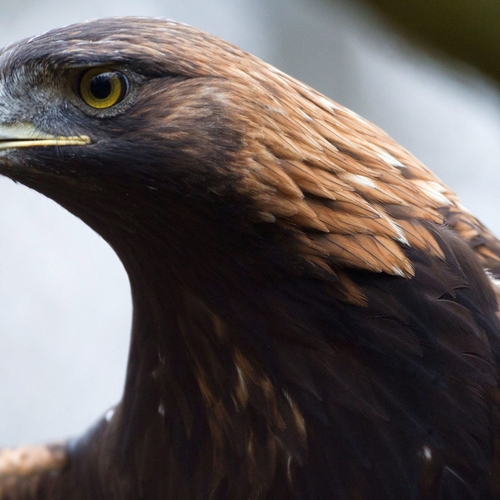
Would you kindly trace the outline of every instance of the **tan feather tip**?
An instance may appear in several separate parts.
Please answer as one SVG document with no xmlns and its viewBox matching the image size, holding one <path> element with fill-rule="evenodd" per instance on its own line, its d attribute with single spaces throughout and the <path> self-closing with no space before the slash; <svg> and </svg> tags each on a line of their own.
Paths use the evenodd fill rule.
<svg viewBox="0 0 500 500">
<path fill-rule="evenodd" d="M 61 445 L 48 446 L 44 444 L 39 446 L 24 446 L 16 448 L 7 448 L 0 451 L 0 477 L 13 476 L 27 476 L 46 471 L 56 471 L 61 469 L 65 466 L 67 459 L 64 447 Z"/>
</svg>

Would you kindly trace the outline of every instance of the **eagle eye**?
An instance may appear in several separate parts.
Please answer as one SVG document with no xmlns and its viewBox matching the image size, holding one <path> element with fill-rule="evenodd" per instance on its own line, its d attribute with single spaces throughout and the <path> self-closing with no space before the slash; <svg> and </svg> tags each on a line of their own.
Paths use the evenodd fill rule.
<svg viewBox="0 0 500 500">
<path fill-rule="evenodd" d="M 128 78 L 123 73 L 107 68 L 91 68 L 81 74 L 77 84 L 77 92 L 83 101 L 89 106 L 96 109 L 104 109 L 109 108 L 119 103 L 127 96 L 130 86 Z"/>
</svg>

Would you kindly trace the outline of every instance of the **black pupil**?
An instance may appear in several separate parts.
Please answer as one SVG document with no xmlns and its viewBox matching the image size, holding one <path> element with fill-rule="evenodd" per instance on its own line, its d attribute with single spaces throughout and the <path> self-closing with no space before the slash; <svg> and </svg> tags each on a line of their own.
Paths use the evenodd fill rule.
<svg viewBox="0 0 500 500">
<path fill-rule="evenodd" d="M 92 78 L 90 85 L 90 91 L 93 96 L 98 99 L 104 99 L 108 97 L 111 93 L 112 87 L 111 83 L 111 79 L 112 75 L 109 73 L 103 73 Z"/>
</svg>

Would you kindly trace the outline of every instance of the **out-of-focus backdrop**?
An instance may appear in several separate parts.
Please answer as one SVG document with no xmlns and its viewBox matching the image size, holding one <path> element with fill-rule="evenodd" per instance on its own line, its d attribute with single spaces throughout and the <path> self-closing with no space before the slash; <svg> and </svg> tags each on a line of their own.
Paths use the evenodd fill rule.
<svg viewBox="0 0 500 500">
<path fill-rule="evenodd" d="M 462 197 L 463 203 L 500 236 L 500 179 L 500 98 L 498 86 L 461 64 L 452 63 L 416 47 L 395 33 L 378 14 L 354 0 L 122 0 L 71 2 L 61 0 L 0 0 L 0 46 L 62 25 L 96 17 L 130 15 L 167 17 L 196 26 L 226 39 L 255 54 L 310 85 L 380 126 L 433 170 Z M 80 434 L 111 405 L 120 399 L 125 372 L 131 316 L 131 303 L 127 278 L 121 264 L 101 238 L 54 203 L 21 186 L 0 177 L 0 446 L 51 440 Z"/>
</svg>

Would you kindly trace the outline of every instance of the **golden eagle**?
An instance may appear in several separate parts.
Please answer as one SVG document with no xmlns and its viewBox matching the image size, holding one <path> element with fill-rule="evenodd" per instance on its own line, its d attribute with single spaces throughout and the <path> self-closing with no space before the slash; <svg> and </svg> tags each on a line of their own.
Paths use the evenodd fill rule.
<svg viewBox="0 0 500 500">
<path fill-rule="evenodd" d="M 427 168 L 372 124 L 269 65 L 218 38 L 176 22 L 139 18 L 115 18 L 76 24 L 6 47 L 0 54 L 0 173 L 49 197 L 89 225 L 109 243 L 123 263 L 130 279 L 134 312 L 127 376 L 122 401 L 83 436 L 60 445 L 4 451 L 0 456 L 0 498 L 14 500 L 371 500 L 500 499 L 500 395 L 497 387 L 500 352 L 497 288 L 500 266 L 500 243 Z"/>
</svg>

